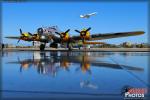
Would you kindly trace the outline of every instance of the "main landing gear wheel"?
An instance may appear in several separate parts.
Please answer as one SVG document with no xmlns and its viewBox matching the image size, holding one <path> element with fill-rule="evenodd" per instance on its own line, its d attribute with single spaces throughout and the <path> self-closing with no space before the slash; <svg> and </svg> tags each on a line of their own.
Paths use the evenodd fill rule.
<svg viewBox="0 0 150 100">
<path fill-rule="evenodd" d="M 71 51 L 73 49 L 69 46 L 68 50 Z"/>
<path fill-rule="evenodd" d="M 58 48 L 58 47 L 57 43 L 52 43 L 51 42 L 50 47 L 54 48 Z"/>
<path fill-rule="evenodd" d="M 40 47 L 40 51 L 44 51 L 45 47 L 45 44 L 41 44 Z"/>
</svg>

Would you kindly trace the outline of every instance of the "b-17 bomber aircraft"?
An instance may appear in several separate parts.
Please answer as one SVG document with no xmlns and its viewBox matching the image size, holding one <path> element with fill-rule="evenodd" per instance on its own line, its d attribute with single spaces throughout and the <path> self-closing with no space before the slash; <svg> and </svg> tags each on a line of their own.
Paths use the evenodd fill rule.
<svg viewBox="0 0 150 100">
<path fill-rule="evenodd" d="M 57 26 L 54 26 L 50 27 L 41 27 L 37 29 L 37 33 L 33 34 L 29 32 L 22 32 L 21 28 L 20 30 L 20 34 L 22 35 L 18 36 L 14 36 L 4 37 L 7 38 L 14 39 L 18 39 L 18 43 L 20 40 L 29 41 L 29 42 L 32 41 L 34 46 L 34 41 L 39 41 L 41 43 L 40 46 L 40 50 L 44 50 L 45 48 L 46 43 L 49 43 L 50 41 L 50 47 L 57 48 L 59 43 L 60 44 L 66 43 L 67 45 L 68 50 L 72 50 L 71 49 L 70 43 L 76 43 L 80 41 L 82 41 L 83 44 L 100 44 L 102 43 L 103 45 L 103 42 L 88 42 L 90 41 L 101 40 L 115 38 L 131 36 L 135 36 L 144 34 L 144 31 L 140 31 L 126 32 L 110 33 L 103 34 L 101 33 L 94 34 L 90 34 L 91 27 L 90 27 L 86 29 L 80 30 L 82 31 L 78 30 L 75 30 L 75 31 L 80 34 L 76 36 L 70 36 L 69 31 L 71 30 L 69 29 L 64 32 L 60 31 L 58 27 Z"/>
</svg>

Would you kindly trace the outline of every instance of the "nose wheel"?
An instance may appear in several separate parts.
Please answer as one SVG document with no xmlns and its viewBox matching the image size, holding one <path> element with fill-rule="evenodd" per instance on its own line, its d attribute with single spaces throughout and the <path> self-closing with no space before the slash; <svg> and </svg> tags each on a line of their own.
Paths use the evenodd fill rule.
<svg viewBox="0 0 150 100">
<path fill-rule="evenodd" d="M 40 51 L 44 51 L 45 47 L 45 44 L 40 44 Z"/>
</svg>

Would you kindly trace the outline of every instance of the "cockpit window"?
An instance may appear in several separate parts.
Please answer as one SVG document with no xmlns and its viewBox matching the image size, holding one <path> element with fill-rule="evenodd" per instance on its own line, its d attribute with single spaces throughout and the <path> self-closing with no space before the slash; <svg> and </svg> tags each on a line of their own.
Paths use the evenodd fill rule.
<svg viewBox="0 0 150 100">
<path fill-rule="evenodd" d="M 43 29 L 42 28 L 38 28 L 37 31 L 38 34 L 43 34 Z"/>
</svg>

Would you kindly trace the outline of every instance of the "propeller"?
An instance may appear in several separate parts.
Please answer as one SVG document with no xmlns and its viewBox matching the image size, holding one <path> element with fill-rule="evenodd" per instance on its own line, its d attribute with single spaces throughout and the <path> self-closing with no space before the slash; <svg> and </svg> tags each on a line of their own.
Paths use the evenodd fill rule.
<svg viewBox="0 0 150 100">
<path fill-rule="evenodd" d="M 82 37 L 82 42 L 84 42 L 85 38 L 86 35 L 89 30 L 91 30 L 91 27 L 90 27 L 85 30 L 80 31 L 78 30 L 74 30 L 79 33 L 80 33 L 81 39 Z"/>
<path fill-rule="evenodd" d="M 63 39 L 70 30 L 69 28 L 67 31 L 66 29 L 66 31 L 61 33 L 57 32 L 54 32 L 59 35 L 60 35 L 60 38 Z"/>
<path fill-rule="evenodd" d="M 21 35 L 17 42 L 18 44 L 20 42 L 21 38 L 25 37 L 25 34 L 23 33 L 21 28 L 18 30 L 20 31 L 20 35 Z M 30 34 L 31 34 L 31 33 L 30 32 Z"/>
<path fill-rule="evenodd" d="M 76 32 L 81 33 L 85 33 L 89 31 L 90 29 L 91 31 L 91 27 L 88 28 L 88 29 L 80 31 L 79 30 L 75 30 Z"/>
<path fill-rule="evenodd" d="M 61 33 L 57 32 L 54 32 L 60 36 L 61 43 L 62 43 L 64 38 L 65 38 L 67 34 L 70 30 L 69 28 L 67 31 L 66 29 L 66 31 Z M 67 42 L 67 48 L 70 49 L 69 47 L 70 41 L 69 39 Z"/>
<path fill-rule="evenodd" d="M 18 44 L 20 41 L 21 37 L 23 37 L 25 35 L 23 34 L 21 29 L 19 29 L 21 35 L 17 42 Z"/>
<path fill-rule="evenodd" d="M 33 37 L 34 36 L 38 36 L 29 32 L 27 33 L 28 35 L 26 37 L 25 33 L 23 33 L 21 28 L 18 30 L 20 31 L 20 35 L 21 35 L 17 42 L 18 44 L 20 42 L 21 38 L 28 37 L 29 36 Z"/>
<path fill-rule="evenodd" d="M 20 72 L 22 72 L 22 67 L 21 62 L 19 57 L 17 57 L 18 61 L 20 65 Z"/>
</svg>

